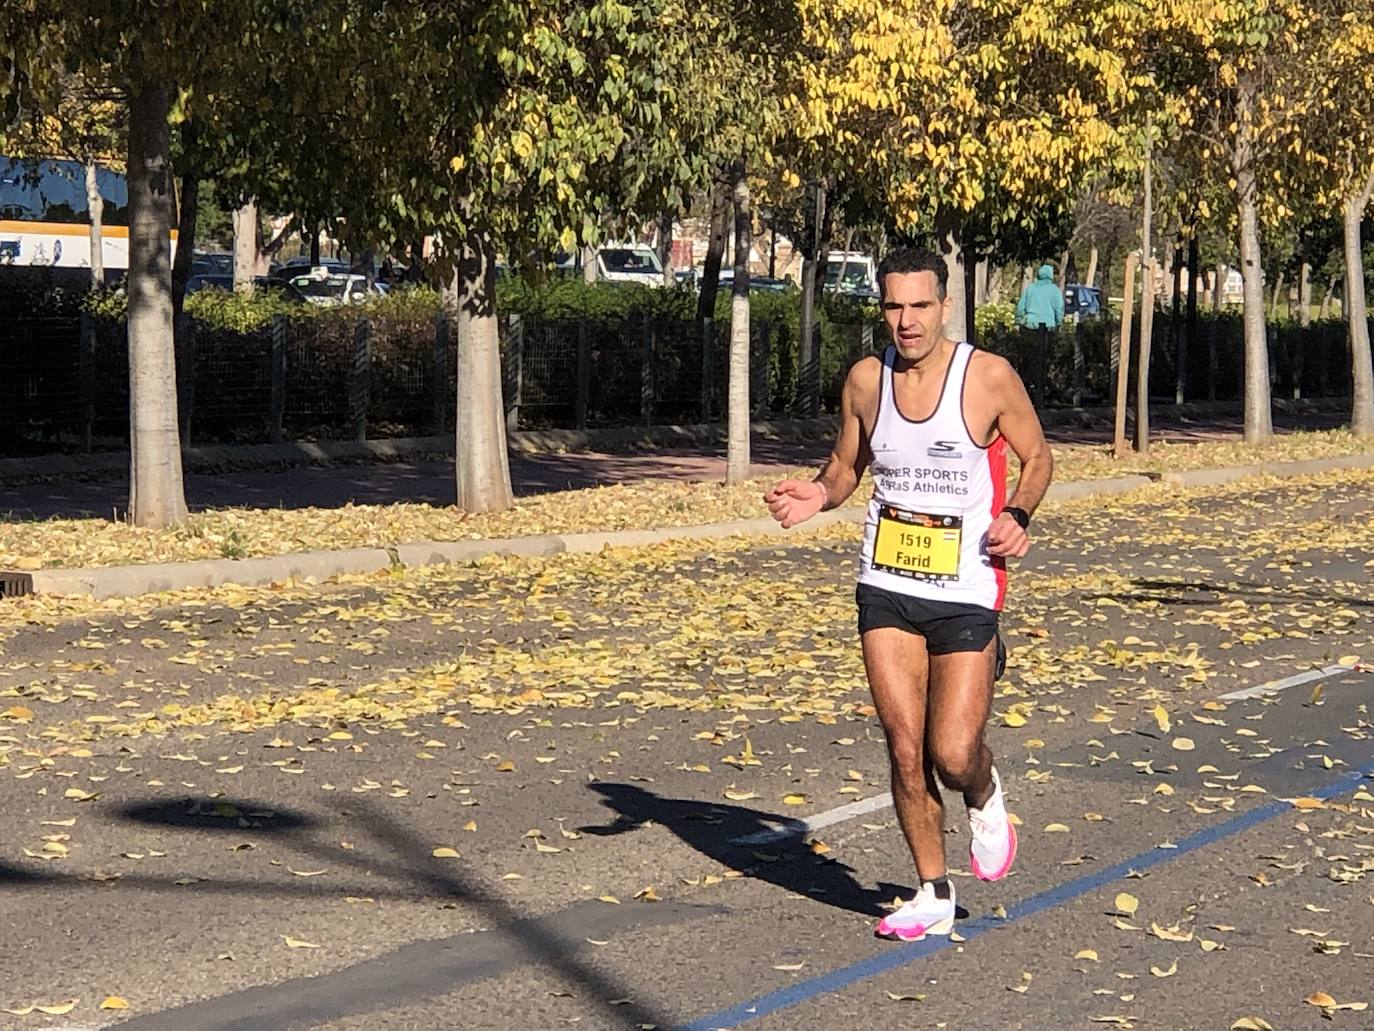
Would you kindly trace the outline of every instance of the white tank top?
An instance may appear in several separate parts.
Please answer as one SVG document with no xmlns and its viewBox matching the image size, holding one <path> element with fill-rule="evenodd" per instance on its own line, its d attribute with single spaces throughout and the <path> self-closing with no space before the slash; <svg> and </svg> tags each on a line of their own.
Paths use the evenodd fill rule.
<svg viewBox="0 0 1374 1031">
<path fill-rule="evenodd" d="M 1005 560 L 986 554 L 985 537 L 990 526 L 1006 502 L 1006 444 L 1000 434 L 987 448 L 972 440 L 963 413 L 963 386 L 974 346 L 957 343 L 933 414 L 925 420 L 910 420 L 899 410 L 892 383 L 896 348 L 889 345 L 882 357 L 878 411 L 870 441 L 874 491 L 867 510 L 860 564 L 859 582 L 913 597 L 975 605 L 994 610 L 1002 609 L 1006 588 Z"/>
</svg>

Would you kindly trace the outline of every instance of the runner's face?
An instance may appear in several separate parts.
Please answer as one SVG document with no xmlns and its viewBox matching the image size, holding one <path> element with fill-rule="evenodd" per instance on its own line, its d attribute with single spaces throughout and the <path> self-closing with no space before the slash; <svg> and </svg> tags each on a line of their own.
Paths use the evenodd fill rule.
<svg viewBox="0 0 1374 1031">
<path fill-rule="evenodd" d="M 919 362 L 931 354 L 942 338 L 950 302 L 939 300 L 936 276 L 930 270 L 910 273 L 891 273 L 884 278 L 882 300 L 883 315 L 891 338 L 903 360 Z"/>
</svg>

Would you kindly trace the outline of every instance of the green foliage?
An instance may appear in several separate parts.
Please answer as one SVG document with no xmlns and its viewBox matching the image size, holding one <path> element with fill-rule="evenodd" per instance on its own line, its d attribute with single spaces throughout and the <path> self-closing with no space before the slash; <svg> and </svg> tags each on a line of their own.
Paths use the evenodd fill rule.
<svg viewBox="0 0 1374 1031">
<path fill-rule="evenodd" d="M 1009 333 L 1015 328 L 1016 318 L 1016 305 L 1010 302 L 984 304 L 975 310 L 975 329 L 980 341 L 993 335 Z"/>
<path fill-rule="evenodd" d="M 103 288 L 93 288 L 80 297 L 80 308 L 91 315 L 115 321 L 123 320 L 127 315 L 128 296 L 122 289 Z"/>
<path fill-rule="evenodd" d="M 498 282 L 497 306 L 500 313 L 534 316 L 555 320 L 587 319 L 599 323 L 612 323 L 646 315 L 662 318 L 688 320 L 693 319 L 696 303 L 696 293 L 688 287 L 657 289 L 638 284 L 586 283 L 578 279 L 559 279 L 540 285 L 516 277 Z"/>
<path fill-rule="evenodd" d="M 325 309 L 288 302 L 278 292 L 260 291 L 250 295 L 206 288 L 185 298 L 184 310 L 196 319 L 198 324 L 211 329 L 247 333 L 266 325 L 273 316 L 280 315 L 288 318 L 309 319 Z"/>
</svg>

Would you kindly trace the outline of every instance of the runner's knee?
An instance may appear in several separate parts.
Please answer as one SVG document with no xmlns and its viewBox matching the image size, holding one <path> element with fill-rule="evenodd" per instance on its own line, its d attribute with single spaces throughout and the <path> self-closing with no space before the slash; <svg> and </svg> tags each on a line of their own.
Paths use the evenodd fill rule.
<svg viewBox="0 0 1374 1031">
<path fill-rule="evenodd" d="M 965 742 L 947 742 L 932 746 L 932 758 L 933 764 L 942 782 L 952 789 L 962 790 L 969 786 L 977 773 L 980 749 L 977 739 Z"/>
</svg>

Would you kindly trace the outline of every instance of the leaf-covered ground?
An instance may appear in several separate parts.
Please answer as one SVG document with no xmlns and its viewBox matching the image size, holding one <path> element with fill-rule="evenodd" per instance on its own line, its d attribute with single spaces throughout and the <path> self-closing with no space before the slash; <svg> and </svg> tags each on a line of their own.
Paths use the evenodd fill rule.
<svg viewBox="0 0 1374 1031">
<path fill-rule="evenodd" d="M 0 798 L 11 828 L 0 840 L 0 889 L 11 917 L 0 937 L 9 976 L 0 1001 L 19 1027 L 98 1026 L 112 996 L 140 1015 L 188 1003 L 158 1026 L 228 1027 L 262 1012 L 310 1014 L 307 1026 L 342 1029 L 521 1026 L 667 1027 L 894 949 L 870 937 L 873 918 L 912 882 L 891 810 L 876 810 L 803 839 L 740 847 L 731 841 L 886 790 L 886 756 L 859 665 L 852 596 L 856 526 L 813 532 L 438 568 L 273 589 L 226 588 L 110 602 L 33 598 L 0 604 Z M 1321 788 L 1372 761 L 1369 675 L 1351 672 L 1248 703 L 1221 700 L 1230 691 L 1338 662 L 1353 667 L 1374 657 L 1374 471 L 1185 491 L 1158 485 L 1124 496 L 1053 504 L 1036 520 L 1036 553 L 1015 575 L 1004 625 L 1010 668 L 996 695 L 990 738 L 1021 830 L 1021 857 L 1010 880 L 986 886 L 968 876 L 962 809 L 951 799 L 949 861 L 969 916 L 1007 926 L 758 1021 L 757 1027 L 1047 1027 L 1183 1028 L 1365 1026 L 1374 935 L 1374 781 Z M 1017 906 L 1082 876 L 1174 849 L 1194 834 L 1277 800 L 1281 814 L 1166 863 L 1134 871 L 1022 920 Z"/>
<path fill-rule="evenodd" d="M 521 498 L 510 512 L 470 515 L 456 509 L 419 504 L 357 505 L 332 509 L 217 509 L 195 514 L 181 529 L 151 532 L 107 519 L 61 519 L 0 522 L 0 568 L 24 569 L 92 567 L 214 558 L 240 558 L 322 549 L 380 547 L 420 540 L 498 539 L 536 534 L 676 527 L 767 515 L 758 498 L 776 477 L 735 485 L 657 480 Z M 1080 445 L 1055 446 L 1058 482 L 1104 478 L 1135 473 L 1237 465 L 1362 453 L 1370 444 L 1343 431 L 1292 433 L 1256 449 L 1233 441 L 1153 444 L 1149 454 L 1116 461 L 1105 448 Z"/>
</svg>

